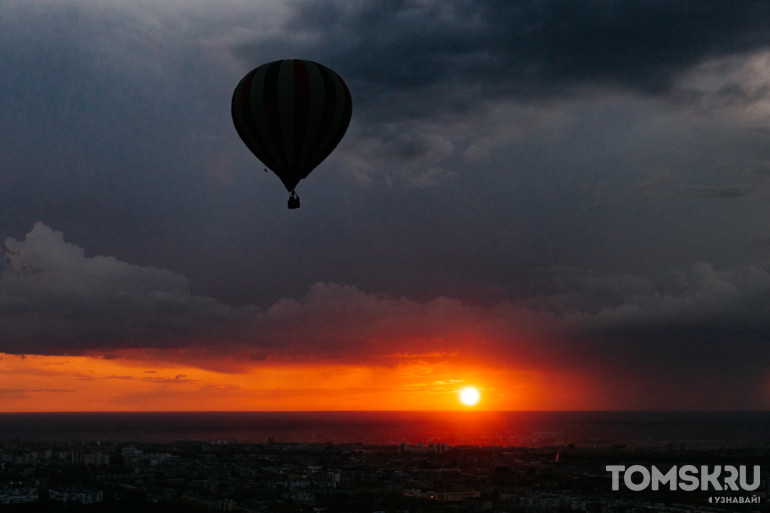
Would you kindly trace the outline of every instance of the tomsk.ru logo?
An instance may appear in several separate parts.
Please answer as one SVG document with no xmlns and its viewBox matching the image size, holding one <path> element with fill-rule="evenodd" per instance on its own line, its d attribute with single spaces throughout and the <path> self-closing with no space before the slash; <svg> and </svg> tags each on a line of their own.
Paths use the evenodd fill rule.
<svg viewBox="0 0 770 513">
<path fill-rule="evenodd" d="M 664 472 L 660 470 L 654 465 L 649 468 L 641 465 L 632 465 L 627 468 L 623 465 L 607 465 L 606 470 L 612 474 L 612 491 L 620 490 L 621 475 L 625 487 L 633 491 L 641 491 L 649 489 L 658 490 L 666 487 L 670 490 L 696 491 L 694 490 L 713 491 L 731 490 L 736 491 L 754 491 L 760 486 L 760 465 L 753 466 L 751 483 L 748 479 L 748 466 L 718 465 L 713 466 L 705 465 L 698 467 L 693 465 L 673 466 Z"/>
</svg>

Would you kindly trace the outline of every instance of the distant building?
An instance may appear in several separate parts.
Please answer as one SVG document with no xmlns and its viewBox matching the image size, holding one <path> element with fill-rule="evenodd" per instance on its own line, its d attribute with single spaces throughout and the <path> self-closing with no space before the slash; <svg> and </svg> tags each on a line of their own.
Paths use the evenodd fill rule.
<svg viewBox="0 0 770 513">
<path fill-rule="evenodd" d="M 36 502 L 39 501 L 38 485 L 27 482 L 9 482 L 0 486 L 0 504 L 16 504 Z"/>
<path fill-rule="evenodd" d="M 67 504 L 67 503 L 80 504 L 90 504 L 103 502 L 103 493 L 100 489 L 99 491 L 75 487 L 67 488 L 49 489 L 49 499 L 51 502 Z"/>
<path fill-rule="evenodd" d="M 460 502 L 466 499 L 473 498 L 480 498 L 480 491 L 445 491 L 443 492 L 437 492 L 433 493 L 431 498 L 435 500 L 446 502 Z"/>
</svg>

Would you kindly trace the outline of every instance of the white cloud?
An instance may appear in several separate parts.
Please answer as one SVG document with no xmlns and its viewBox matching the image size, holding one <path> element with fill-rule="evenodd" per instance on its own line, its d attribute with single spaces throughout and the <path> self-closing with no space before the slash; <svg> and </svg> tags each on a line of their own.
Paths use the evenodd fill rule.
<svg viewBox="0 0 770 513">
<path fill-rule="evenodd" d="M 770 51 L 762 50 L 757 52 L 738 56 L 730 56 L 709 60 L 695 67 L 681 77 L 678 84 L 682 91 L 696 100 L 702 113 L 712 115 L 716 109 L 723 114 L 727 113 L 749 125 L 770 126 Z"/>
<path fill-rule="evenodd" d="M 0 338 L 0 350 L 21 353 L 78 351 L 86 348 L 152 344 L 175 344 L 190 337 L 197 329 L 210 328 L 233 315 L 229 308 L 218 304 L 214 299 L 193 296 L 184 277 L 162 269 L 135 266 L 111 257 L 86 257 L 83 249 L 65 241 L 62 234 L 38 221 L 23 241 L 9 238 L 5 241 L 5 263 L 0 281 L 0 304 L 4 305 L 0 321 L 4 329 Z"/>
<path fill-rule="evenodd" d="M 102 298 L 116 295 L 120 296 L 139 293 L 159 293 L 178 295 L 187 293 L 187 280 L 183 277 L 167 271 L 149 267 L 145 268 L 136 267 L 112 257 L 97 256 L 87 259 L 83 249 L 64 241 L 63 234 L 50 228 L 41 222 L 37 222 L 23 241 L 10 238 L 5 240 L 6 251 L 5 255 L 8 265 L 4 270 L 3 281 L 4 286 L 33 296 L 86 295 Z"/>
</svg>

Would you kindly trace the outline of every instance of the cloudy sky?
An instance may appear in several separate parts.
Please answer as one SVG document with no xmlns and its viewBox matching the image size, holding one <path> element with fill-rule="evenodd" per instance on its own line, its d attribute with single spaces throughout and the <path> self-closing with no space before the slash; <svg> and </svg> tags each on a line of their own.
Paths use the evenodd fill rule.
<svg viewBox="0 0 770 513">
<path fill-rule="evenodd" d="M 455 392 L 466 384 L 478 386 L 487 409 L 769 409 L 770 399 L 770 6 L 766 2 L 638 2 L 314 0 L 303 1 L 7 0 L 0 4 L 0 235 L 0 410 L 452 409 L 460 407 Z M 291 57 L 320 61 L 344 77 L 353 97 L 353 120 L 339 148 L 298 187 L 303 208 L 288 211 L 284 186 L 242 144 L 229 118 L 232 90 L 245 73 L 262 63 Z"/>
</svg>

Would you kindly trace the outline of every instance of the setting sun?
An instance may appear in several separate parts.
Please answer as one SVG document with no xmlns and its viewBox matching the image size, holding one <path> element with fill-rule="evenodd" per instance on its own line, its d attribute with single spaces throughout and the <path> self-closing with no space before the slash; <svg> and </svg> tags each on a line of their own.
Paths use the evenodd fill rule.
<svg viewBox="0 0 770 513">
<path fill-rule="evenodd" d="M 464 405 L 469 406 L 473 406 L 479 402 L 480 398 L 480 393 L 478 389 L 472 386 L 468 386 L 460 390 L 459 395 L 460 400 Z"/>
</svg>

